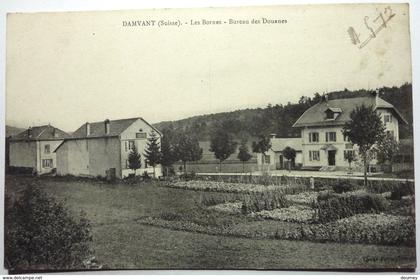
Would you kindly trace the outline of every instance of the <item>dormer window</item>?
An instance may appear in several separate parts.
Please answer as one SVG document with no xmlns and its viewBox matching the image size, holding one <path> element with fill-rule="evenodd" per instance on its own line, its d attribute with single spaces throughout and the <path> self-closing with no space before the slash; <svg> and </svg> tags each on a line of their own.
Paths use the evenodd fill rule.
<svg viewBox="0 0 420 280">
<path fill-rule="evenodd" d="M 325 114 L 326 120 L 333 120 L 337 119 L 337 118 L 342 112 L 341 108 L 328 108 L 325 110 Z"/>
<path fill-rule="evenodd" d="M 329 110 L 327 110 L 326 113 L 326 119 L 334 119 L 334 112 L 333 112 Z"/>
</svg>

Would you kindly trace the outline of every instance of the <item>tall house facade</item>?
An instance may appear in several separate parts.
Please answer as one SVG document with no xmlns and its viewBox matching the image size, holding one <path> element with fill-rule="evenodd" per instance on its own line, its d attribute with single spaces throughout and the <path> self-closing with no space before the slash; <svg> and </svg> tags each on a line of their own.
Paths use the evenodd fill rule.
<svg viewBox="0 0 420 280">
<path fill-rule="evenodd" d="M 12 137 L 9 141 L 9 165 L 12 167 L 18 167 L 31 168 L 39 174 L 51 173 L 56 168 L 57 160 L 56 154 L 54 151 L 69 135 L 63 131 L 50 125 L 41 126 L 31 127 L 24 131 Z"/>
<path fill-rule="evenodd" d="M 328 100 L 328 98 L 323 99 L 320 103 L 316 104 L 305 111 L 292 127 L 301 128 L 302 148 L 302 163 L 304 167 L 323 168 L 321 167 L 340 168 L 347 168 L 349 164 L 346 159 L 346 153 L 354 153 L 357 157 L 358 147 L 349 142 L 343 134 L 343 127 L 346 122 L 350 120 L 350 114 L 356 107 L 361 105 L 372 106 L 383 122 L 387 133 L 392 135 L 399 142 L 399 125 L 407 122 L 393 105 L 380 98 L 376 93 L 369 96 Z M 376 159 L 374 158 L 371 164 L 376 165 Z"/>
</svg>

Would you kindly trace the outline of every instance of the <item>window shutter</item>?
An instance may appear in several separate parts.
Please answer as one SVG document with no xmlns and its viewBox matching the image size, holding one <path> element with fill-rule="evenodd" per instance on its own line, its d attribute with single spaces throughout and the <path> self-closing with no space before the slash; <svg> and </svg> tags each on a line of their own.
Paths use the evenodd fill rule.
<svg viewBox="0 0 420 280">
<path fill-rule="evenodd" d="M 309 142 L 312 142 L 311 136 L 312 137 L 311 133 L 308 134 L 309 138 Z"/>
<path fill-rule="evenodd" d="M 325 141 L 328 142 L 329 141 L 328 136 L 328 132 L 326 132 L 325 135 Z"/>
</svg>

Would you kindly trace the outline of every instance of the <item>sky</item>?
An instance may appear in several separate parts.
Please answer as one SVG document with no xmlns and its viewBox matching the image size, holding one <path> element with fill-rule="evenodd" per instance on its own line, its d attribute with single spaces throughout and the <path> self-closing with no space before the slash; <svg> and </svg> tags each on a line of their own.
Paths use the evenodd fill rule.
<svg viewBox="0 0 420 280">
<path fill-rule="evenodd" d="M 363 20 L 368 17 L 367 26 L 375 30 L 380 24 L 372 22 L 381 12 L 385 19 L 390 10 L 379 4 L 359 4 L 355 5 L 329 5 L 191 9 L 130 11 L 9 14 L 7 18 L 6 53 L 6 124 L 21 127 L 40 125 L 49 123 L 66 131 L 73 131 L 84 123 L 113 119 L 141 117 L 152 123 L 169 120 L 175 120 L 193 116 L 249 108 L 264 107 L 268 104 L 298 102 L 299 96 L 344 89 L 374 88 L 384 86 L 398 86 L 411 80 L 411 67 L 408 6 L 401 4 L 391 5 L 394 16 L 381 31 L 362 48 L 352 44 L 348 31 L 352 26 L 362 42 L 371 34 Z M 230 19 L 248 21 L 262 18 L 287 21 L 287 23 L 259 24 L 229 24 Z M 155 26 L 125 26 L 127 22 L 155 20 Z M 191 21 L 202 23 L 203 18 L 207 21 L 220 21 L 227 24 L 211 25 L 191 25 Z M 182 23 L 181 26 L 156 26 L 160 20 Z"/>
</svg>

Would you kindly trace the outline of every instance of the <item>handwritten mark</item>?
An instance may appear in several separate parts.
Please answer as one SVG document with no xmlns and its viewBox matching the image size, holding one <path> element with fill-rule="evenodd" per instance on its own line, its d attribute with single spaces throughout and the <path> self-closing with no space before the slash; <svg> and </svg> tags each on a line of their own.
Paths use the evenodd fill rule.
<svg viewBox="0 0 420 280">
<path fill-rule="evenodd" d="M 353 27 L 349 27 L 347 31 L 349 34 L 352 44 L 357 45 L 360 50 L 369 43 L 373 39 L 377 37 L 378 33 L 388 26 L 388 22 L 396 15 L 392 10 L 390 6 L 387 6 L 384 11 L 379 13 L 379 15 L 371 22 L 369 17 L 367 16 L 364 17 L 364 24 L 366 28 L 369 32 L 369 34 L 365 40 L 361 42 L 360 37 L 360 33 L 357 33 Z M 381 24 L 377 27 L 378 22 Z"/>
</svg>

